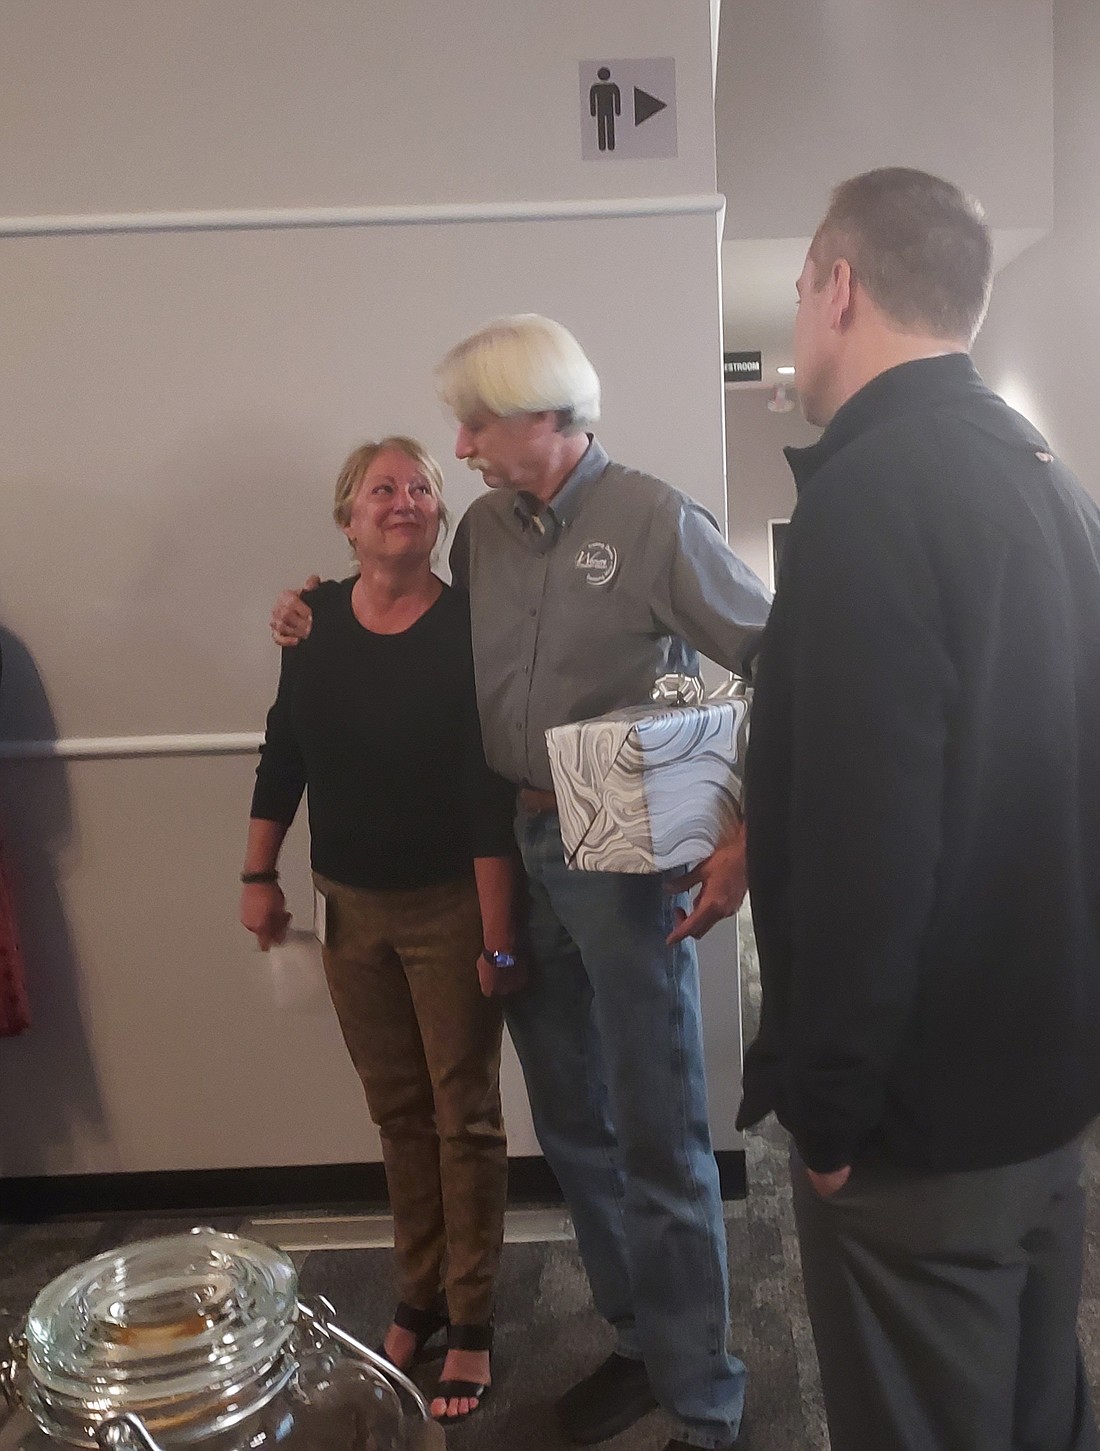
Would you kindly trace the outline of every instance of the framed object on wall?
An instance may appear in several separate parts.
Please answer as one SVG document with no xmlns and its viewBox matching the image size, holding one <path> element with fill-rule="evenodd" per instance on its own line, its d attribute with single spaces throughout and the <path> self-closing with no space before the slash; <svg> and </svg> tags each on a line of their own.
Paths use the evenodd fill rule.
<svg viewBox="0 0 1100 1451">
<path fill-rule="evenodd" d="M 790 521 L 785 519 L 772 519 L 767 521 L 769 570 L 770 575 L 769 582 L 770 589 L 774 593 L 778 576 L 779 568 L 787 532 Z"/>
</svg>

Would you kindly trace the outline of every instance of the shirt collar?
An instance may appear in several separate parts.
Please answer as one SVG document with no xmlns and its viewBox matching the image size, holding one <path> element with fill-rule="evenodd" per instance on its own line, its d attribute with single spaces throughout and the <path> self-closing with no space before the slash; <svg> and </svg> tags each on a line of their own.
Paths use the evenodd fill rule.
<svg viewBox="0 0 1100 1451">
<path fill-rule="evenodd" d="M 569 525 L 575 517 L 591 484 L 602 475 L 610 462 L 609 457 L 594 435 L 588 435 L 589 441 L 587 449 L 548 505 L 541 511 L 534 496 L 522 491 L 515 495 L 514 514 L 525 531 L 531 528 L 546 533 L 545 515 L 550 514 L 556 531 Z"/>
<path fill-rule="evenodd" d="M 969 355 L 964 353 L 949 354 L 910 361 L 888 369 L 874 378 L 842 405 L 815 444 L 800 448 L 789 446 L 783 450 L 792 470 L 798 492 L 838 452 L 862 433 L 895 417 L 949 397 L 977 396 L 987 391 Z"/>
</svg>

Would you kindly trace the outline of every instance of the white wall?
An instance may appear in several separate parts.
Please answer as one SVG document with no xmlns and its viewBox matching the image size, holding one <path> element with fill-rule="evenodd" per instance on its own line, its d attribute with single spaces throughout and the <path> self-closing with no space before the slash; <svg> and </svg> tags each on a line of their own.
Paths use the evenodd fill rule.
<svg viewBox="0 0 1100 1451">
<path fill-rule="evenodd" d="M 278 669 L 265 624 L 275 591 L 310 570 L 343 571 L 344 547 L 327 519 L 334 469 L 352 443 L 383 430 L 411 430 L 447 459 L 451 432 L 431 389 L 430 369 L 446 346 L 488 316 L 527 308 L 560 317 L 584 339 L 604 379 L 606 419 L 600 434 L 613 453 L 680 483 L 721 517 L 725 507 L 716 217 L 677 199 L 714 192 L 711 0 L 637 0 L 611 8 L 564 0 L 533 7 L 478 0 L 452 11 L 426 0 L 361 5 L 358 0 L 125 0 L 75 8 L 65 0 L 8 0 L 0 16 L 0 121 L 6 165 L 0 177 L 0 391 L 7 402 L 0 421 L 0 615 L 5 655 L 0 740 L 260 730 Z M 0 1172 L 8 1175 L 324 1162 L 378 1156 L 331 1011 L 278 1012 L 234 911 L 253 763 L 248 756 L 0 762 L 0 804 L 17 867 L 36 1027 L 0 1048 Z M 444 223 L 413 215 L 401 226 L 212 231 L 43 235 L 37 216 L 131 212 L 498 202 L 543 204 L 661 198 L 667 217 Z M 676 57 L 680 156 L 664 162 L 581 162 L 577 62 L 634 55 Z M 720 1147 L 731 1146 L 738 1046 L 735 975 L 728 938 L 710 944 L 704 963 Z M 505 1082 L 513 1152 L 535 1150 L 514 1061 Z M 308 915 L 304 835 L 299 830 L 288 845 L 291 906 Z M 475 478 L 451 464 L 447 488 L 458 511 L 475 495 Z"/>
<path fill-rule="evenodd" d="M 1090 304 L 1100 221 L 1100 49 L 1100 8 L 1091 0 L 932 0 L 916 6 L 905 0 L 776 0 L 768 5 L 728 4 L 723 8 L 716 99 L 719 185 L 728 197 L 723 254 L 726 301 L 726 347 L 762 348 L 766 375 L 791 358 L 795 279 L 833 183 L 869 167 L 911 164 L 948 176 L 979 195 L 995 233 L 998 266 L 993 305 L 975 354 L 993 382 L 1057 430 L 1056 442 L 1084 473 L 1100 453 L 1100 417 L 1091 400 L 1100 310 Z M 789 515 L 795 493 L 780 447 L 817 437 L 798 414 L 769 415 L 759 394 L 730 391 L 726 411 L 730 541 L 758 572 L 767 568 L 766 520 Z"/>
<path fill-rule="evenodd" d="M 0 608 L 6 625 L 25 637 L 49 686 L 60 731 L 66 737 L 259 729 L 276 662 L 262 629 L 277 582 L 296 581 L 305 566 L 346 573 L 347 548 L 329 518 L 331 483 L 350 445 L 375 432 L 402 429 L 421 437 L 447 465 L 448 493 L 460 513 L 482 484 L 452 457 L 452 428 L 432 389 L 431 369 L 450 343 L 501 310 L 542 310 L 581 334 L 605 380 L 604 442 L 623 459 L 680 480 L 720 514 L 723 504 L 717 291 L 713 215 L 645 219 L 24 239 L 5 241 L 0 296 L 16 345 L 8 356 L 2 465 L 6 518 Z M 699 417 L 705 438 L 685 453 L 670 418 Z M 63 564 L 64 588 L 45 588 Z M 195 629 L 198 602 L 208 628 Z M 75 598 L 83 628 L 72 629 Z"/>
<path fill-rule="evenodd" d="M 824 211 L 830 187 L 847 176 L 880 165 L 911 165 L 949 176 L 981 197 L 996 228 L 1043 228 L 1049 225 L 1051 208 L 1051 0 L 857 0 L 770 0 L 766 5 L 741 2 L 723 7 L 717 98 L 719 185 L 730 201 L 725 228 L 728 239 L 809 237 Z"/>
<path fill-rule="evenodd" d="M 1010 265 L 996 279 L 990 311 L 975 348 L 975 359 L 986 380 L 1041 428 L 1094 496 L 1100 501 L 1100 413 L 1096 401 L 1100 346 L 1100 304 L 1097 300 L 1097 262 L 1100 257 L 1100 8 L 1093 0 L 1055 0 L 1055 204 L 1053 233 Z"/>
<path fill-rule="evenodd" d="M 775 381 L 775 368 L 789 362 L 795 279 L 833 184 L 868 167 L 903 164 L 942 173 L 972 190 L 983 200 L 994 232 L 997 266 L 1003 266 L 1050 229 L 1052 202 L 1052 0 L 930 0 L 917 6 L 905 0 L 776 0 L 768 5 L 728 4 L 723 13 L 717 80 L 718 183 L 729 199 L 723 244 L 724 310 L 727 347 L 761 349 L 766 379 Z"/>
<path fill-rule="evenodd" d="M 157 209 L 597 197 L 711 191 L 714 183 L 710 0 L 679 0 L 674 16 L 653 0 L 626 0 L 610 8 L 569 0 L 522 6 L 478 0 L 454 7 L 427 0 L 186 0 L 113 0 L 75 8 L 65 0 L 5 0 L 0 17 L 0 94 L 5 138 L 0 213 L 97 212 Z M 595 165 L 580 160 L 577 62 L 601 56 L 676 56 L 681 153 L 676 161 Z"/>
<path fill-rule="evenodd" d="M 796 499 L 793 477 L 782 451 L 787 445 L 804 446 L 817 440 L 821 430 L 806 423 L 798 407 L 786 414 L 768 412 L 766 390 L 730 389 L 726 393 L 726 445 L 728 492 L 728 536 L 731 547 L 767 583 L 769 579 L 769 550 L 767 520 L 790 518 Z"/>
</svg>

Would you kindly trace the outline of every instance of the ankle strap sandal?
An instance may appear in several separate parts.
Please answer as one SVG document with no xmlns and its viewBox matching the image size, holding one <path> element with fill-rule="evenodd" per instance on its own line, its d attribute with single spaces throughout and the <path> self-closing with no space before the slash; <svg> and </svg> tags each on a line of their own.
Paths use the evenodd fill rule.
<svg viewBox="0 0 1100 1451">
<path fill-rule="evenodd" d="M 455 1399 L 471 1400 L 474 1404 L 468 1412 L 453 1416 L 445 1413 L 435 1418 L 442 1423 L 452 1423 L 469 1419 L 491 1392 L 491 1384 L 448 1378 L 438 1382 L 434 1397 L 448 1401 Z M 484 1324 L 456 1324 L 452 1322 L 447 1327 L 447 1348 L 475 1351 L 491 1351 L 493 1344 L 493 1326 L 491 1322 Z"/>
<path fill-rule="evenodd" d="M 428 1342 L 440 1331 L 449 1327 L 450 1323 L 446 1310 L 441 1299 L 436 1305 L 428 1309 L 419 1308 L 403 1301 L 399 1302 L 392 1317 L 393 1324 L 412 1333 L 415 1339 L 415 1345 L 410 1366 L 420 1358 Z M 393 1363 L 381 1344 L 377 1353 Z"/>
</svg>

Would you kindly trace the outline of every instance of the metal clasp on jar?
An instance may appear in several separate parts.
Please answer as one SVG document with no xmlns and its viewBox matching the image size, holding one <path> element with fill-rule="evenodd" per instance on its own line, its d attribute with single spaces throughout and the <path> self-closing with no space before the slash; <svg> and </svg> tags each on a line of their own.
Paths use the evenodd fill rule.
<svg viewBox="0 0 1100 1451">
<path fill-rule="evenodd" d="M 413 1433 L 411 1451 L 443 1451 L 446 1441 L 443 1426 L 432 1418 L 428 1402 L 413 1381 L 387 1359 L 359 1341 L 335 1323 L 335 1309 L 327 1299 L 319 1295 L 316 1299 L 316 1309 L 309 1303 L 298 1300 L 299 1319 L 384 1377 L 398 1394 L 403 1394 L 419 1417 Z"/>
<path fill-rule="evenodd" d="M 8 1340 L 9 1357 L 0 1362 L 0 1393 L 3 1397 L 6 1412 L 11 1413 L 22 1408 L 24 1403 L 18 1384 L 18 1375 L 21 1367 L 25 1366 L 27 1344 L 22 1329 L 10 1333 Z"/>
</svg>

